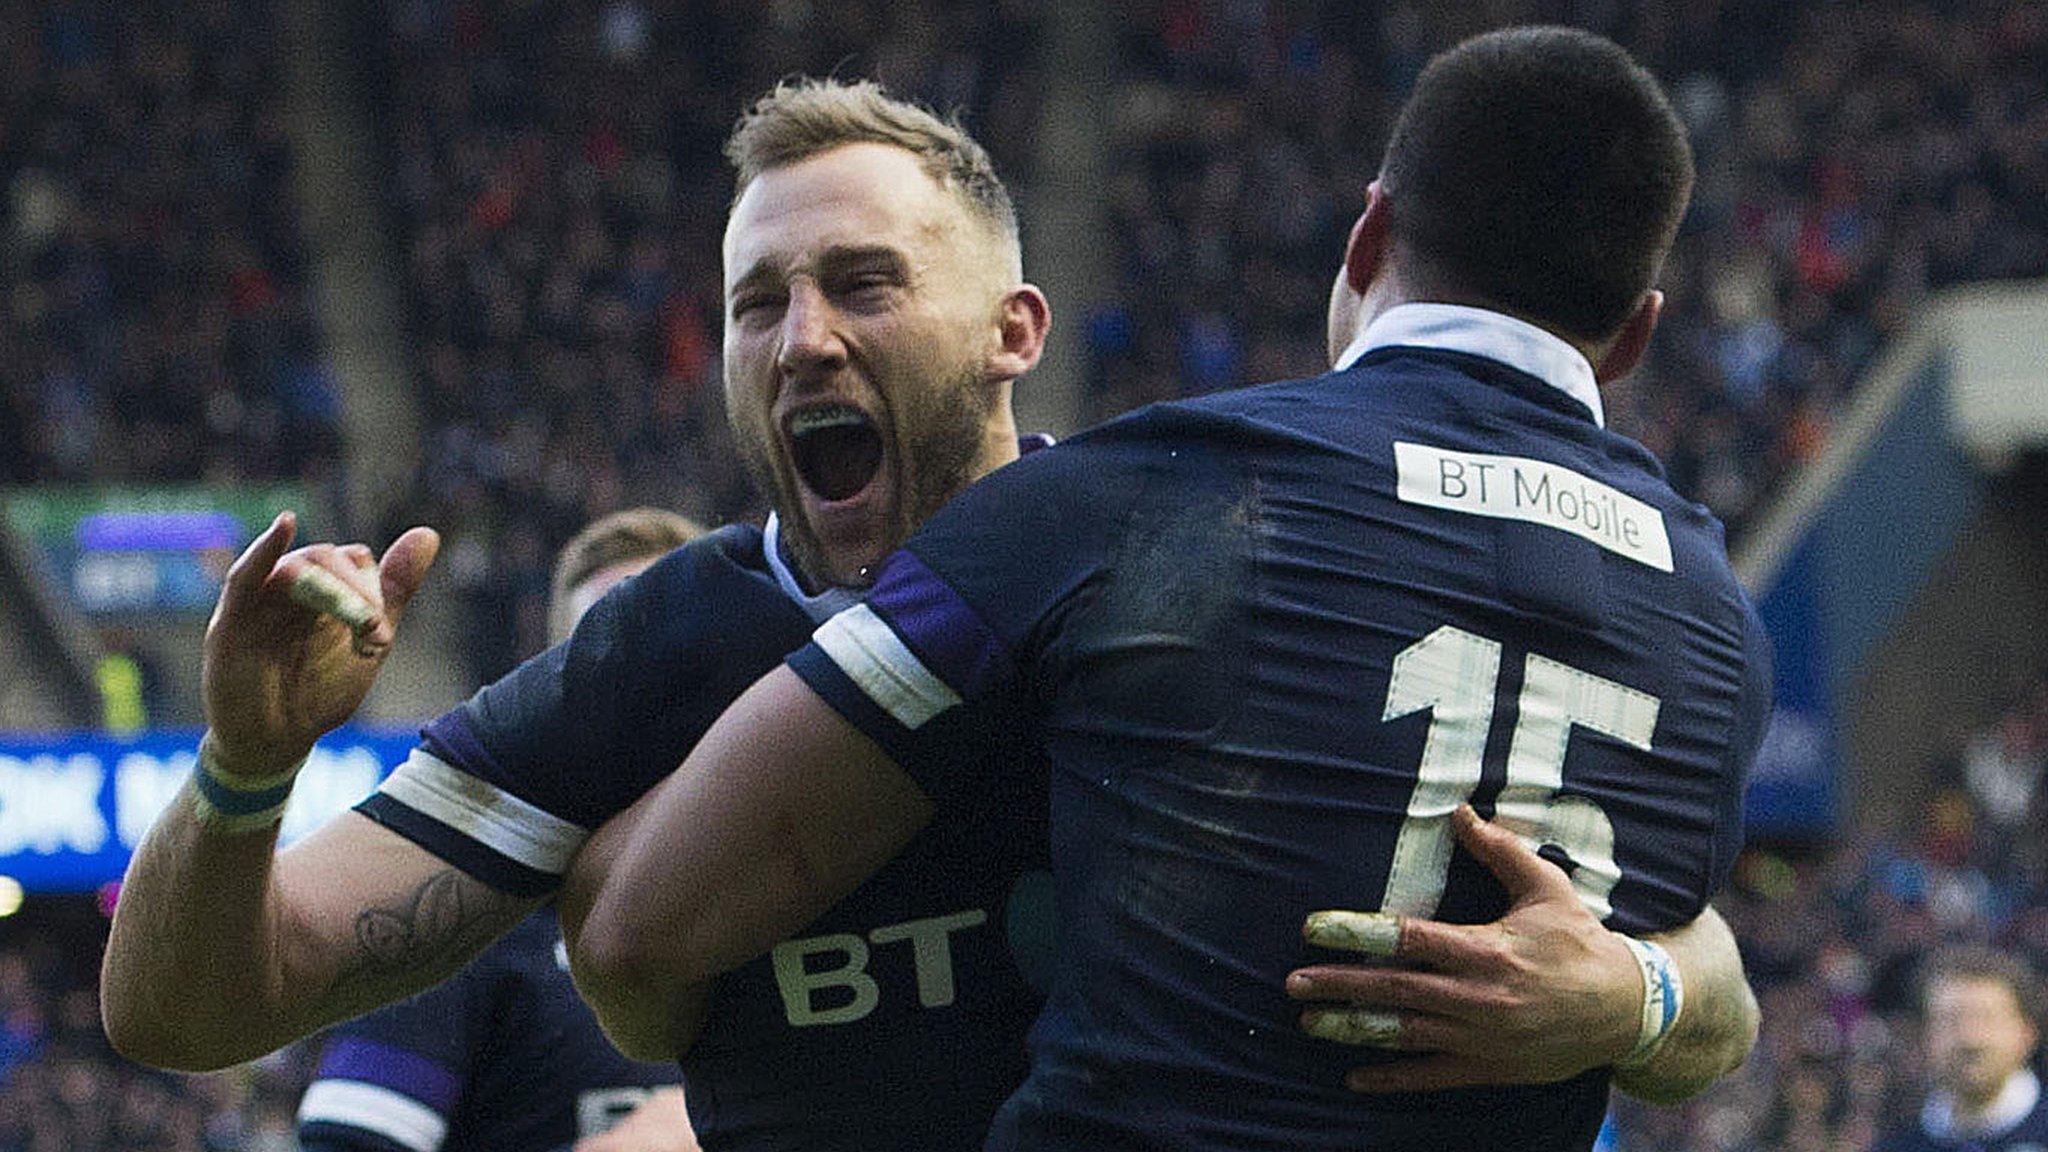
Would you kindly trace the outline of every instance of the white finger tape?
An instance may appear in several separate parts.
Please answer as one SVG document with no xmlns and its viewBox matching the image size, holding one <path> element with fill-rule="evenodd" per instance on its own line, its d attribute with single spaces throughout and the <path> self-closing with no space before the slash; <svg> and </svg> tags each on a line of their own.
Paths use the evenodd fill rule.
<svg viewBox="0 0 2048 1152">
<path fill-rule="evenodd" d="M 370 626 L 377 617 L 377 608 L 358 592 L 327 570 L 319 567 L 307 567 L 295 577 L 288 592 L 294 601 L 314 611 L 334 617 L 357 632 Z"/>
<path fill-rule="evenodd" d="M 1384 913 L 1329 910 L 1309 913 L 1306 926 L 1306 939 L 1311 945 L 1338 950 L 1354 951 L 1376 956 L 1392 956 L 1398 951 L 1401 933 L 1400 918 L 1396 915 Z"/>
</svg>

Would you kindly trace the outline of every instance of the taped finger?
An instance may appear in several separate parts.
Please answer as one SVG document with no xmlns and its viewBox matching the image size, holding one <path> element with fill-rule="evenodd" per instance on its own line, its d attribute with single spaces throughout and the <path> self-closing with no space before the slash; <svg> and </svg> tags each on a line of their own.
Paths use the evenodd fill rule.
<svg viewBox="0 0 2048 1152">
<path fill-rule="evenodd" d="M 1301 1023 L 1305 1032 L 1319 1038 L 1349 1045 L 1391 1049 L 1399 1047 L 1403 1023 L 1399 1014 L 1363 1009 L 1332 1009 L 1312 1009 L 1303 1013 Z"/>
<path fill-rule="evenodd" d="M 1419 1012 L 1451 1019 L 1478 1019 L 1493 1010 L 1492 985 L 1473 979 L 1390 967 L 1355 965 L 1319 965 L 1290 972 L 1283 989 L 1290 998 L 1304 1001 Z"/>
<path fill-rule="evenodd" d="M 373 626 L 379 613 L 375 605 L 332 573 L 316 565 L 308 565 L 294 577 L 289 588 L 289 595 L 296 602 L 316 612 L 331 616 L 348 626 L 352 632 L 360 634 Z"/>
<path fill-rule="evenodd" d="M 1304 935 L 1307 942 L 1318 947 L 1362 953 L 1375 956 L 1394 956 L 1398 951 L 1402 935 L 1401 917 L 1389 913 L 1328 910 L 1310 913 L 1305 923 Z"/>
</svg>

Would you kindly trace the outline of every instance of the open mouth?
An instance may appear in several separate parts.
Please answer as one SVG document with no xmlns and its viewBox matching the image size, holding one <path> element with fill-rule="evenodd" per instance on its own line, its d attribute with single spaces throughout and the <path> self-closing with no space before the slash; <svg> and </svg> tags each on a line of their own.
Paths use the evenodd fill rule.
<svg viewBox="0 0 2048 1152">
<path fill-rule="evenodd" d="M 883 456 L 883 442 L 877 429 L 864 413 L 850 406 L 834 405 L 807 409 L 789 418 L 789 433 L 793 463 L 803 484 L 822 500 L 834 502 L 850 499 L 867 487 L 879 471 Z"/>
</svg>

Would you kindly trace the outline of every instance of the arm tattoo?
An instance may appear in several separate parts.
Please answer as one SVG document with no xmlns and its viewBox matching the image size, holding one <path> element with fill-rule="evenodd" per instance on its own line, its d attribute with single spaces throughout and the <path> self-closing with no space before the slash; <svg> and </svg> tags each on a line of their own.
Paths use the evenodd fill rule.
<svg viewBox="0 0 2048 1152">
<path fill-rule="evenodd" d="M 502 894 L 450 867 L 431 876 L 407 897 L 389 906 L 366 909 L 355 918 L 355 951 L 336 978 L 336 990 L 346 992 L 386 988 L 394 984 L 416 985 L 428 973 L 444 975 L 482 949 L 503 930 L 506 913 L 519 905 L 518 899 Z"/>
</svg>

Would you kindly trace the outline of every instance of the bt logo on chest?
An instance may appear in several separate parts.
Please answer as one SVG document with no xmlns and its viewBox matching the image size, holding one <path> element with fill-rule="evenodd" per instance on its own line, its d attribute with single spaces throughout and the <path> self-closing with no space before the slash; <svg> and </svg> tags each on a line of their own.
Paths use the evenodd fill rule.
<svg viewBox="0 0 2048 1152">
<path fill-rule="evenodd" d="M 874 929 L 865 938 L 849 932 L 784 941 L 772 950 L 771 962 L 789 1025 L 796 1028 L 854 1023 L 870 1015 L 880 1003 L 882 992 L 878 981 L 867 972 L 872 948 L 907 943 L 911 949 L 920 1006 L 927 1009 L 950 1006 L 956 998 L 950 935 L 985 924 L 987 916 L 983 910 L 974 909 L 947 915 L 913 920 Z M 819 1007 L 821 999 L 831 1006 Z"/>
</svg>

